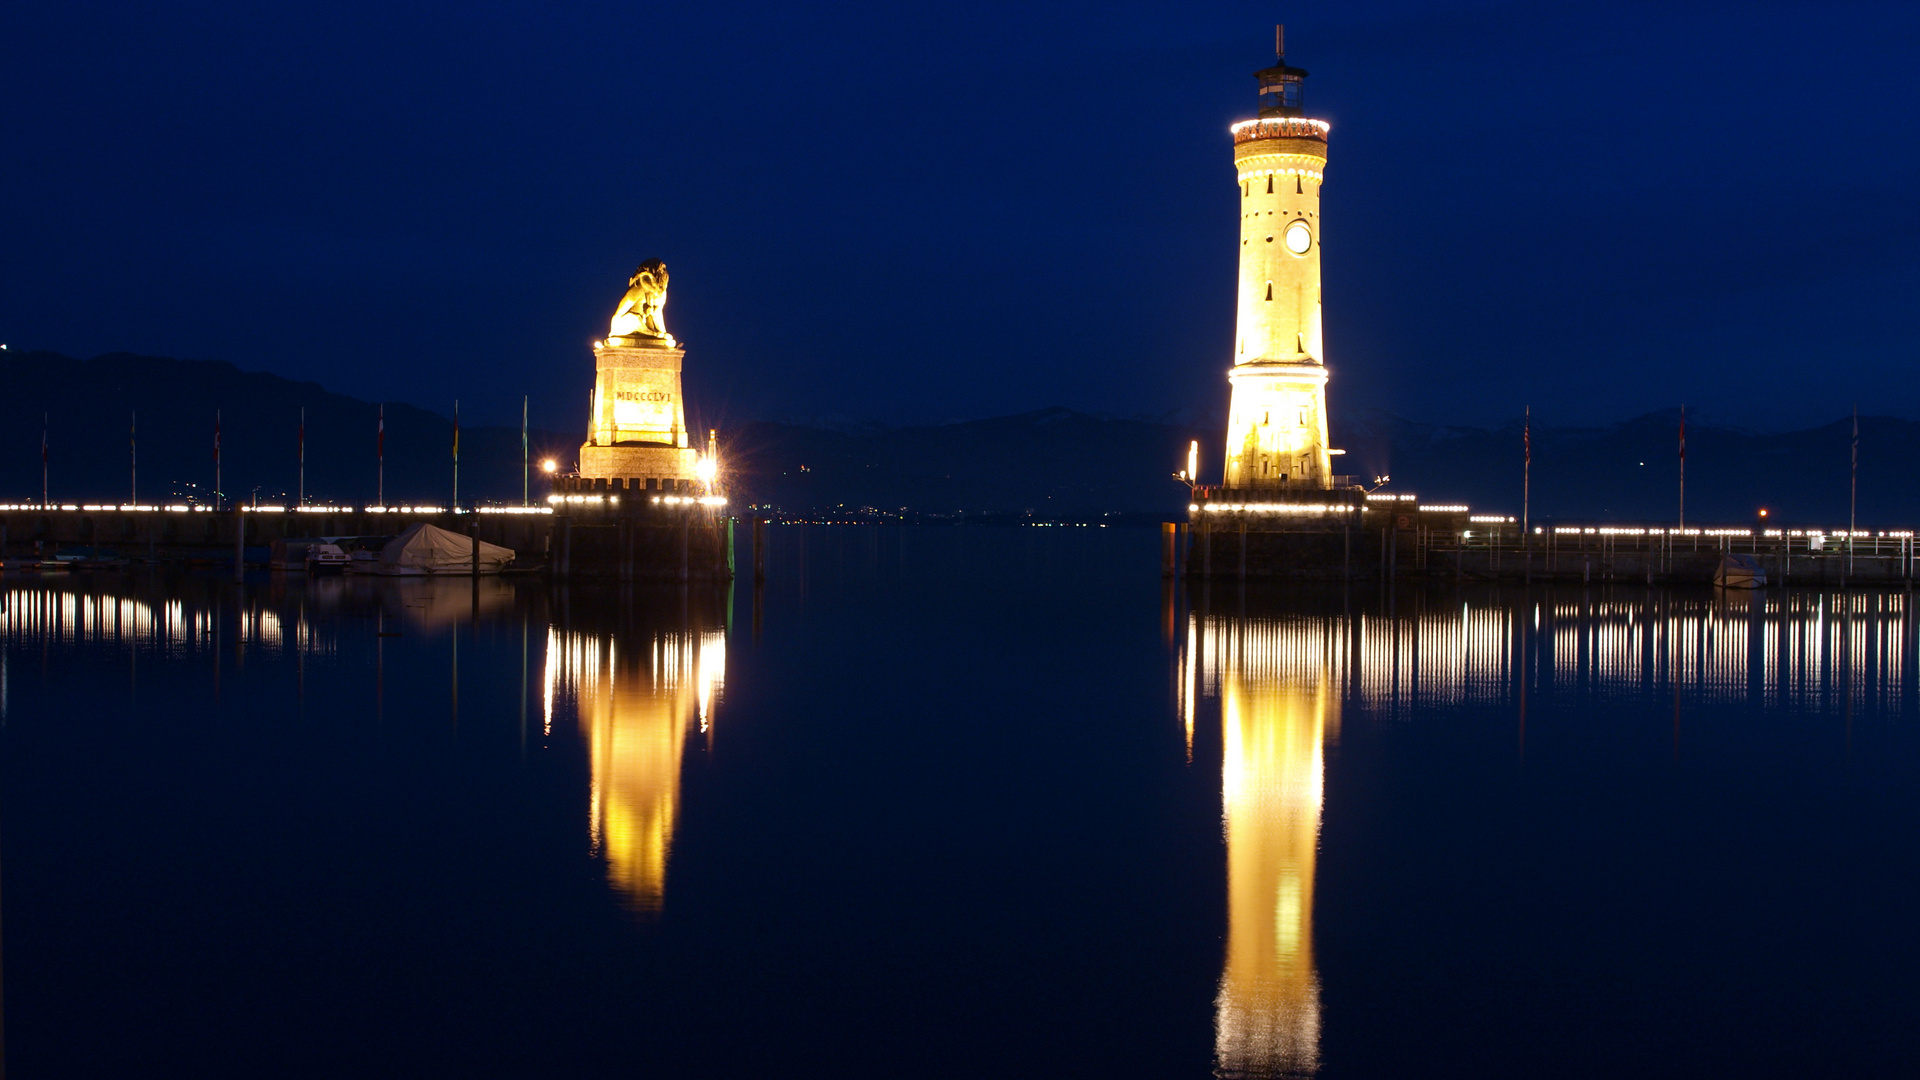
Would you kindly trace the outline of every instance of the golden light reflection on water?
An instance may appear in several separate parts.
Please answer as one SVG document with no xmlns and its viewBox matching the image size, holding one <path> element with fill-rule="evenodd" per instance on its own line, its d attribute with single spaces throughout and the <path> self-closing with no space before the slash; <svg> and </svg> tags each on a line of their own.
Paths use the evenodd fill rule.
<svg viewBox="0 0 1920 1080">
<path fill-rule="evenodd" d="M 593 850 L 606 861 L 608 879 L 635 912 L 658 913 L 664 905 L 669 858 L 680 807 L 681 763 L 691 734 L 711 734 L 715 711 L 725 683 L 725 634 L 719 631 L 670 631 L 636 639 L 556 630 L 548 634 L 545 698 L 547 731 L 551 732 L 555 699 L 572 695 L 590 758 L 588 829 Z M 622 648 L 624 642 L 640 641 L 639 649 Z"/>
<path fill-rule="evenodd" d="M 1676 704 L 1675 753 L 1679 746 L 1678 707 L 1719 705 L 1904 716 L 1914 709 L 1920 642 L 1904 594 L 1891 592 L 1730 594 L 1545 590 L 1524 598 L 1492 593 L 1483 601 L 1409 602 L 1399 613 L 1190 615 L 1175 647 L 1175 712 L 1190 762 L 1209 700 L 1220 708 L 1222 821 L 1226 850 L 1228 934 L 1215 1005 L 1216 1070 L 1227 1077 L 1303 1076 L 1320 1068 L 1321 1003 L 1314 948 L 1315 878 L 1322 819 L 1325 752 L 1337 742 L 1343 709 L 1395 720 L 1417 720 L 1435 710 L 1464 705 L 1513 707 L 1522 739 L 1528 694 L 1553 693 L 1600 701 L 1672 697 Z"/>
<path fill-rule="evenodd" d="M 1224 1076 L 1288 1076 L 1312 1074 L 1319 1065 L 1320 991 L 1313 950 L 1315 864 L 1320 828 L 1325 744 L 1338 730 L 1339 707 L 1331 667 L 1341 636 L 1333 633 L 1289 641 L 1281 625 L 1262 621 L 1195 619 L 1188 648 L 1199 639 L 1209 663 L 1205 679 L 1220 698 L 1222 731 L 1222 818 L 1227 854 L 1228 931 L 1225 961 L 1216 996 L 1215 1062 Z M 1183 722 L 1191 725 L 1191 697 L 1182 704 Z M 1182 667 L 1192 679 L 1192 659 L 1183 657 Z"/>
</svg>

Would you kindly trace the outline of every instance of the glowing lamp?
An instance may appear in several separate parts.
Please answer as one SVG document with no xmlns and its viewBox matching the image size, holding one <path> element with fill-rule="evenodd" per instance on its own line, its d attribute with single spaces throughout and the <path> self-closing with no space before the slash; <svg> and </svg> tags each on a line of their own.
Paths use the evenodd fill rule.
<svg viewBox="0 0 1920 1080">
<path fill-rule="evenodd" d="M 558 466 L 555 459 L 548 458 L 542 461 L 541 468 L 544 473 L 553 474 L 557 472 Z"/>
</svg>

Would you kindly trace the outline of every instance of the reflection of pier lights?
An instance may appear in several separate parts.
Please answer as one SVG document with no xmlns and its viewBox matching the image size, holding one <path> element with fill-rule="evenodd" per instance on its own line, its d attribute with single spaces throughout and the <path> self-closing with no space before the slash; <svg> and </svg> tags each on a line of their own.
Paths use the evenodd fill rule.
<svg viewBox="0 0 1920 1080">
<path fill-rule="evenodd" d="M 589 834 L 595 852 L 606 857 L 608 878 L 635 910 L 645 913 L 659 912 L 664 902 L 665 877 L 679 809 L 681 763 L 690 729 L 708 734 L 725 678 L 725 636 L 721 631 L 676 631 L 653 635 L 642 652 L 622 651 L 616 637 L 555 631 L 549 633 L 545 690 L 545 730 L 551 734 L 555 697 L 572 692 L 590 761 Z"/>
<path fill-rule="evenodd" d="M 1218 697 L 1228 668 L 1265 680 L 1294 680 L 1316 671 L 1324 658 L 1326 675 L 1352 707 L 1393 711 L 1411 706 L 1505 703 L 1514 699 L 1523 648 L 1531 685 L 1600 696 L 1631 695 L 1648 683 L 1678 684 L 1703 702 L 1769 701 L 1819 708 L 1841 677 L 1860 705 L 1872 700 L 1897 710 L 1920 641 L 1907 624 L 1907 596 L 1898 592 L 1804 593 L 1727 596 L 1718 600 L 1680 598 L 1573 600 L 1564 591 L 1523 606 L 1463 603 L 1392 616 L 1373 614 L 1276 620 L 1195 616 L 1179 663 L 1181 725 L 1190 727 L 1196 697 Z"/>
<path fill-rule="evenodd" d="M 0 599 L 0 640 L 60 644 L 105 644 L 152 647 L 168 655 L 183 655 L 207 648 L 207 638 L 220 625 L 233 625 L 239 644 L 268 651 L 331 654 L 336 643 L 298 613 L 289 614 L 265 605 L 242 606 L 231 624 L 222 622 L 222 605 L 191 606 L 176 598 L 153 603 L 133 597 L 78 591 L 73 582 L 62 581 L 57 585 L 9 585 Z"/>
<path fill-rule="evenodd" d="M 1177 715 L 1190 757 L 1200 697 L 1220 701 L 1222 733 L 1222 816 L 1227 852 L 1229 938 L 1216 1003 L 1216 1051 L 1222 1076 L 1311 1072 L 1318 1057 L 1319 987 L 1311 943 L 1325 744 L 1337 740 L 1343 709 L 1398 714 L 1416 706 L 1520 705 L 1521 683 L 1592 701 L 1682 692 L 1690 703 L 1757 703 L 1812 711 L 1851 708 L 1892 715 L 1901 712 L 1920 643 L 1903 592 L 1729 595 L 1717 598 L 1588 599 L 1586 593 L 1547 591 L 1542 599 L 1517 605 L 1454 603 L 1404 616 L 1219 616 L 1190 613 L 1175 663 Z"/>
</svg>

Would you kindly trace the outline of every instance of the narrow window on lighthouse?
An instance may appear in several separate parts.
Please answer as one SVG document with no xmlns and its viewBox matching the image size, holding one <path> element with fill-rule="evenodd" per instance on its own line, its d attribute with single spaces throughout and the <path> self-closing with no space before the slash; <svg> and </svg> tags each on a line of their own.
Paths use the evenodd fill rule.
<svg viewBox="0 0 1920 1080">
<path fill-rule="evenodd" d="M 1270 175 L 1267 180 L 1267 193 L 1270 194 L 1274 193 L 1272 176 Z"/>
<path fill-rule="evenodd" d="M 1296 194 L 1303 194 L 1303 182 L 1300 177 L 1296 177 Z"/>
<path fill-rule="evenodd" d="M 1267 284 L 1265 300 L 1270 301 L 1273 299 L 1272 284 L 1269 280 Z"/>
</svg>

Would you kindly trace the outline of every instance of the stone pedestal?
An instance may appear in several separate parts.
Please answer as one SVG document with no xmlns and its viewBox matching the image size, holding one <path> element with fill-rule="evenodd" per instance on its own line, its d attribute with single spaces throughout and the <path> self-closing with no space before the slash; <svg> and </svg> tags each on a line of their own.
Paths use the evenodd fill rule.
<svg viewBox="0 0 1920 1080">
<path fill-rule="evenodd" d="M 595 346 L 596 373 L 587 440 L 580 450 L 579 476 L 590 479 L 694 480 L 697 452 L 688 443 L 680 370 L 685 353 L 668 339 L 611 339 Z"/>
</svg>

